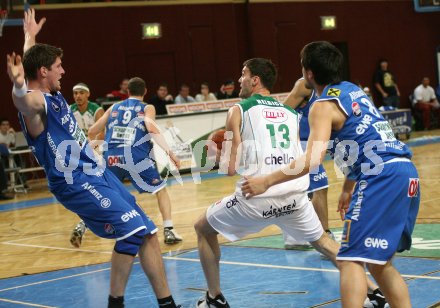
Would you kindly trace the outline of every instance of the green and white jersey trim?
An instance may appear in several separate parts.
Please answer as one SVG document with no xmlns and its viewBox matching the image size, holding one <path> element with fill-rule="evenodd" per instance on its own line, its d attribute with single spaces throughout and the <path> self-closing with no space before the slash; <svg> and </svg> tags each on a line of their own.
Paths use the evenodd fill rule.
<svg viewBox="0 0 440 308">
<path fill-rule="evenodd" d="M 77 122 L 80 127 L 84 132 L 87 137 L 88 133 L 88 130 L 96 121 L 95 117 L 98 110 L 103 109 L 99 105 L 93 102 L 88 102 L 88 106 L 85 112 L 82 113 L 80 112 L 76 103 L 70 105 L 71 110 L 74 115 Z"/>
<path fill-rule="evenodd" d="M 297 112 L 291 108 L 279 102 L 272 97 L 259 95 L 253 95 L 253 96 L 236 104 L 240 108 L 241 114 L 241 128 L 240 132 L 242 141 L 241 152 L 240 168 L 242 175 L 253 176 L 264 175 L 269 174 L 286 166 L 303 154 L 299 138 L 299 117 Z M 310 184 L 308 175 L 295 180 L 273 186 L 261 196 L 263 197 L 276 196 L 293 193 L 305 192 Z M 241 186 L 242 180 L 237 182 L 236 193 L 241 193 Z"/>
</svg>

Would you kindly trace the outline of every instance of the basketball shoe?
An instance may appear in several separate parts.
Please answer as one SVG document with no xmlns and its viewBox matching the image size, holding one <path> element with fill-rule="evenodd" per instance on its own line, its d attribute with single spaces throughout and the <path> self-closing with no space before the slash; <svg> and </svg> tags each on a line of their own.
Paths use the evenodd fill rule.
<svg viewBox="0 0 440 308">
<path fill-rule="evenodd" d="M 375 289 L 372 294 L 367 294 L 367 298 L 364 302 L 363 308 L 390 308 L 389 304 L 387 303 L 385 298 L 381 292 L 380 289 Z"/>
<path fill-rule="evenodd" d="M 87 229 L 87 228 L 83 220 L 81 220 L 75 227 L 71 233 L 70 242 L 74 247 L 78 248 L 81 246 L 82 240 L 83 237 Z"/>
<path fill-rule="evenodd" d="M 303 240 L 301 241 L 297 240 L 283 232 L 284 248 L 287 250 L 298 250 L 311 249 L 312 247 L 309 242 Z"/>
<path fill-rule="evenodd" d="M 230 308 L 229 304 L 228 303 L 222 294 L 217 295 L 213 300 L 206 291 L 206 295 L 198 300 L 196 307 L 199 308 Z"/>
<path fill-rule="evenodd" d="M 182 237 L 179 235 L 175 229 L 165 228 L 164 229 L 164 240 L 165 244 L 175 244 L 182 241 Z"/>
</svg>

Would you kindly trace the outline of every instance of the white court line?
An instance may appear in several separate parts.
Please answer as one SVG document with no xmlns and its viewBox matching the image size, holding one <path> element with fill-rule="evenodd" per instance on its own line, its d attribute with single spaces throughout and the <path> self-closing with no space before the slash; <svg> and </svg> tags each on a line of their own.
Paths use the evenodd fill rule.
<svg viewBox="0 0 440 308">
<path fill-rule="evenodd" d="M 206 205 L 206 206 L 199 207 L 183 210 L 178 211 L 174 211 L 171 213 L 176 214 L 190 212 L 201 209 L 207 209 L 210 205 L 215 203 L 215 201 L 211 203 Z"/>
<path fill-rule="evenodd" d="M 101 269 L 88 272 L 66 276 L 52 279 L 40 281 L 17 286 L 11 287 L 4 289 L 0 289 L 0 292 L 8 291 L 35 285 L 38 285 L 51 282 L 63 280 L 71 278 L 83 276 L 96 273 L 105 271 L 109 271 L 111 268 L 109 267 L 107 268 Z M 140 262 L 136 262 L 133 264 L 137 264 Z"/>
<path fill-rule="evenodd" d="M 42 305 L 30 303 L 20 301 L 16 301 L 2 298 L 0 298 L 0 302 L 5 302 L 15 304 L 19 304 L 27 306 L 37 307 L 50 308 L 55 308 L 57 307 L 51 306 Z"/>
<path fill-rule="evenodd" d="M 305 267 L 285 266 L 268 264 L 250 263 L 244 262 L 220 261 L 220 264 L 244 266 L 266 268 L 282 269 L 293 270 L 312 271 L 323 272 L 331 272 L 336 273 L 340 272 L 336 269 L 332 269 L 312 268 Z M 30 286 L 42 284 L 57 281 L 63 280 L 75 277 L 83 276 L 110 270 L 112 268 L 108 267 L 103 269 L 66 276 L 52 279 L 35 282 L 23 285 L 16 286 L 4 289 L 0 289 L 0 292 L 22 288 Z M 402 275 L 400 276 L 407 278 L 423 279 L 432 280 L 440 280 L 440 277 L 427 276 L 413 275 Z M 171 260 L 191 262 L 200 262 L 200 260 L 192 258 L 169 257 L 163 256 L 163 259 L 167 260 Z M 134 262 L 134 264 L 139 264 L 139 262 Z M 371 275 L 370 273 L 367 274 Z"/>
<path fill-rule="evenodd" d="M 248 266 L 259 267 L 274 268 L 294 270 L 314 271 L 327 272 L 338 272 L 338 269 L 329 269 L 315 268 L 301 267 L 287 266 L 264 264 L 252 263 L 240 262 L 224 261 L 220 261 L 221 264 L 235 265 Z M 22 244 L 16 243 L 2 242 L 5 244 L 21 246 L 26 246 L 38 248 L 42 248 L 60 250 L 65 250 L 81 252 L 86 252 L 106 254 L 110 254 L 113 252 L 106 251 L 86 250 L 82 249 L 58 247 L 38 245 Z M 436 280 L 440 280 L 440 277 L 427 276 L 415 275 L 407 275 L 401 274 L 402 277 L 408 278 L 421 279 Z M 200 262 L 199 259 L 186 258 L 166 256 L 163 256 L 163 259 L 193 262 Z"/>
<path fill-rule="evenodd" d="M 19 241 L 27 240 L 32 239 L 44 237 L 56 235 L 61 235 L 64 233 L 60 233 L 58 232 L 56 233 L 51 233 L 42 235 L 38 235 L 30 237 L 17 239 L 15 240 L 11 240 L 7 242 L 2 242 L 5 243 L 9 243 L 7 244 Z"/>
<path fill-rule="evenodd" d="M 436 198 L 420 201 L 422 202 L 419 203 L 431 202 L 432 201 L 439 200 L 440 198 L 440 197 Z"/>
<path fill-rule="evenodd" d="M 328 269 L 314 268 L 302 267 L 286 266 L 266 264 L 252 263 L 241 262 L 225 261 L 220 261 L 220 264 L 236 265 L 245 266 L 257 267 L 270 268 L 280 269 L 297 270 L 307 271 L 330 272 L 340 272 L 336 269 Z M 401 274 L 402 277 L 420 279 L 436 280 L 440 280 L 440 277 L 425 276 L 415 275 L 405 275 Z M 192 262 L 200 262 L 199 259 L 188 258 L 172 257 L 163 257 L 164 259 L 173 260 L 187 261 Z M 371 275 L 370 273 L 367 274 Z"/>
<path fill-rule="evenodd" d="M 104 254 L 111 254 L 112 252 L 107 251 L 87 250 L 75 248 L 53 247 L 55 246 L 34 245 L 30 244 L 24 244 L 9 242 L 2 242 L 2 244 L 12 245 L 19 246 L 27 247 L 42 248 L 48 249 L 63 250 L 79 252 L 101 253 Z"/>
</svg>

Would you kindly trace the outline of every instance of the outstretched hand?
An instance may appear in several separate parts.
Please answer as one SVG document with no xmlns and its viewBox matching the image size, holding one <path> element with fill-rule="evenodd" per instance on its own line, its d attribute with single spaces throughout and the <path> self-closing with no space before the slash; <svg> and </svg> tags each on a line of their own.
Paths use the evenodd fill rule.
<svg viewBox="0 0 440 308">
<path fill-rule="evenodd" d="M 24 33 L 31 36 L 32 37 L 34 37 L 39 33 L 43 26 L 46 21 L 45 17 L 41 18 L 39 22 L 37 24 L 35 17 L 35 10 L 31 8 L 24 12 L 23 28 L 24 32 Z"/>
<path fill-rule="evenodd" d="M 267 182 L 266 177 L 262 176 L 258 177 L 253 177 L 253 178 L 244 176 L 244 181 L 241 187 L 243 196 L 247 199 L 249 199 L 254 196 L 257 195 L 264 193 L 269 187 L 268 183 Z"/>
<path fill-rule="evenodd" d="M 7 54 L 7 72 L 11 81 L 12 81 L 17 88 L 21 88 L 23 85 L 25 81 L 24 74 L 24 69 L 22 64 L 21 57 L 20 55 L 16 55 L 14 51 L 11 55 Z"/>
</svg>

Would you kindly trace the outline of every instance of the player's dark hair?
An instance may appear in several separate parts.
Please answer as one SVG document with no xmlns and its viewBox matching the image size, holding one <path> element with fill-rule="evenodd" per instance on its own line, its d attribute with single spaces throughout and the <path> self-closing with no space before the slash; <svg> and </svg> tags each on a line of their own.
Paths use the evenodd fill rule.
<svg viewBox="0 0 440 308">
<path fill-rule="evenodd" d="M 324 41 L 318 41 L 307 44 L 301 51 L 301 63 L 305 70 L 311 70 L 314 76 L 315 82 L 319 85 L 335 84 L 342 81 L 343 55 L 335 46 L 328 42 Z"/>
<path fill-rule="evenodd" d="M 246 60 L 243 64 L 243 66 L 246 66 L 249 70 L 252 76 L 258 76 L 260 79 L 264 87 L 271 91 L 276 81 L 277 77 L 277 70 L 275 66 L 271 60 L 262 58 L 251 58 L 253 59 Z"/>
<path fill-rule="evenodd" d="M 38 43 L 33 46 L 26 51 L 23 57 L 23 64 L 25 76 L 28 80 L 36 80 L 38 76 L 38 71 L 41 67 L 45 67 L 49 70 L 51 70 L 51 67 L 55 62 L 58 57 L 62 58 L 63 54 L 63 50 L 60 48 L 45 44 Z"/>
<path fill-rule="evenodd" d="M 138 77 L 135 77 L 130 79 L 128 85 L 128 89 L 130 93 L 130 95 L 135 96 L 144 96 L 146 87 L 145 81 L 142 79 Z"/>
</svg>

